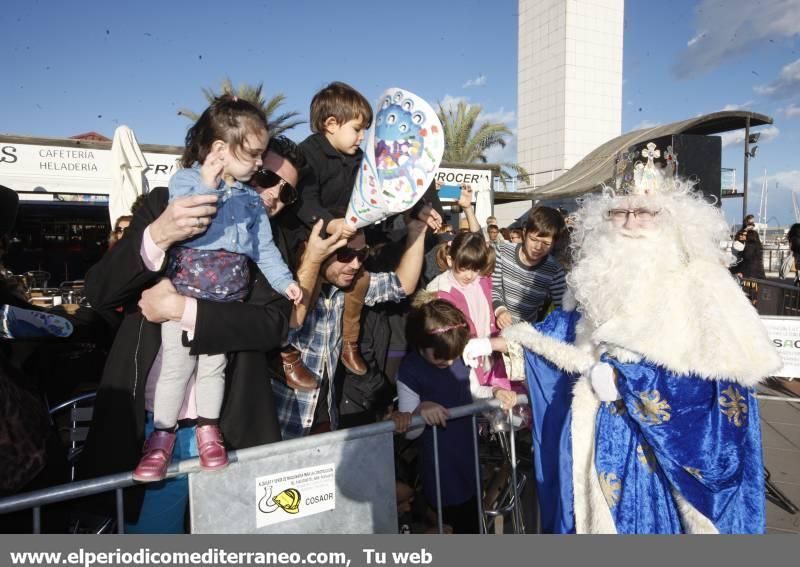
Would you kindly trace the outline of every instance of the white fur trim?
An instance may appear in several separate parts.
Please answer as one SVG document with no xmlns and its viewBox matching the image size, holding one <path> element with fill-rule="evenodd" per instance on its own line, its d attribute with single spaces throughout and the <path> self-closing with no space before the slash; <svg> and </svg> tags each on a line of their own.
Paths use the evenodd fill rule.
<svg viewBox="0 0 800 567">
<path fill-rule="evenodd" d="M 673 490 L 672 493 L 677 506 L 684 532 L 688 534 L 719 534 L 718 530 L 708 518 L 702 514 L 693 506 L 677 491 Z"/>
<path fill-rule="evenodd" d="M 616 534 L 617 530 L 609 507 L 602 492 L 594 462 L 595 456 L 596 416 L 600 405 L 585 377 L 581 377 L 575 385 L 573 392 L 571 434 L 572 439 L 573 475 L 573 502 L 577 534 Z"/>
<path fill-rule="evenodd" d="M 567 343 L 545 336 L 528 323 L 518 323 L 503 329 L 501 336 L 507 340 L 518 343 L 527 349 L 544 357 L 561 369 L 570 373 L 584 373 L 596 361 L 592 355 L 577 347 Z"/>
<path fill-rule="evenodd" d="M 570 312 L 574 311 L 577 307 L 577 302 L 573 292 L 569 286 L 562 297 L 561 307 L 565 311 Z"/>
</svg>

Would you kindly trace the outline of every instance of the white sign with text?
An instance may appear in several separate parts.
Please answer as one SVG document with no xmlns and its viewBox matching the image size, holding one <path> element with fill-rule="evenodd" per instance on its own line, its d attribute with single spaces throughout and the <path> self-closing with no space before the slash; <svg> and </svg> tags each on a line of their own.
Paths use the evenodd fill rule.
<svg viewBox="0 0 800 567">
<path fill-rule="evenodd" d="M 0 183 L 19 192 L 64 193 L 108 195 L 111 188 L 111 178 L 112 158 L 110 149 L 101 149 L 0 142 Z M 150 168 L 144 173 L 150 188 L 167 185 L 177 166 L 179 155 L 174 154 L 143 152 Z"/>
<path fill-rule="evenodd" d="M 255 478 L 256 524 L 258 528 L 287 520 L 311 515 L 335 509 L 336 492 L 335 477 L 335 464 L 331 463 Z"/>
<path fill-rule="evenodd" d="M 800 378 L 800 317 L 770 316 L 760 316 L 766 328 L 771 341 L 778 351 L 783 363 L 783 368 L 774 375 L 789 378 Z"/>
</svg>

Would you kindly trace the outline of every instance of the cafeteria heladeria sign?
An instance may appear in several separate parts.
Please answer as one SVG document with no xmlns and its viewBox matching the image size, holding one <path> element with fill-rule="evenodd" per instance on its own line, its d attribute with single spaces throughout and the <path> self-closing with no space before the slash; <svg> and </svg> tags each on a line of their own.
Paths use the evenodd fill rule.
<svg viewBox="0 0 800 567">
<path fill-rule="evenodd" d="M 33 192 L 38 193 L 68 193 L 108 195 L 110 189 L 113 168 L 110 148 L 104 149 L 22 143 L 0 142 L 0 183 L 21 193 Z M 166 186 L 176 166 L 179 155 L 172 153 L 143 152 L 150 167 L 145 173 L 150 187 Z"/>
</svg>

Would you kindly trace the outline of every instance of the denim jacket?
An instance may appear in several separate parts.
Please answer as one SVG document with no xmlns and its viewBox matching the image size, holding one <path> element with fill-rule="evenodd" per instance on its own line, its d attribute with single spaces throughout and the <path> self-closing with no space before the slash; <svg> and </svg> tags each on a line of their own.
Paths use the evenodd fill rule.
<svg viewBox="0 0 800 567">
<path fill-rule="evenodd" d="M 274 242 L 267 214 L 259 195 L 250 186 L 237 181 L 232 185 L 227 185 L 221 181 L 218 189 L 210 189 L 202 181 L 199 164 L 195 163 L 191 168 L 181 169 L 172 176 L 169 183 L 169 198 L 170 202 L 179 197 L 203 194 L 218 194 L 217 212 L 207 230 L 195 238 L 182 242 L 181 246 L 202 250 L 222 250 L 245 255 L 256 263 L 273 288 L 282 294 L 293 281 L 293 277 Z"/>
</svg>

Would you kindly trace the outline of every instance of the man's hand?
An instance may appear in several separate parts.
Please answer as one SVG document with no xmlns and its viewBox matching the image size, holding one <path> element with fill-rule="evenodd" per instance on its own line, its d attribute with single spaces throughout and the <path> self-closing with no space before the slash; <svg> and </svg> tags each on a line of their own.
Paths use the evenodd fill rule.
<svg viewBox="0 0 800 567">
<path fill-rule="evenodd" d="M 439 426 L 446 427 L 447 419 L 449 413 L 447 409 L 439 404 L 429 401 L 425 401 L 420 404 L 417 411 L 423 418 L 426 424 L 430 426 L 438 425 Z"/>
<path fill-rule="evenodd" d="M 598 362 L 591 367 L 589 374 L 592 387 L 598 399 L 603 402 L 613 402 L 621 397 L 616 384 L 616 372 L 612 366 L 604 362 Z"/>
<path fill-rule="evenodd" d="M 216 205 L 218 198 L 216 194 L 206 194 L 178 198 L 171 202 L 163 212 L 150 226 L 150 233 L 156 245 L 162 250 L 166 251 L 174 244 L 205 232 L 217 210 Z"/>
<path fill-rule="evenodd" d="M 496 321 L 497 327 L 501 330 L 513 324 L 513 319 L 510 313 L 507 308 L 502 308 L 496 316 Z"/>
<path fill-rule="evenodd" d="M 185 303 L 185 297 L 179 294 L 168 278 L 163 278 L 154 286 L 144 291 L 138 303 L 144 317 L 149 321 L 155 323 L 162 323 L 166 321 L 180 321 L 183 315 Z"/>
<path fill-rule="evenodd" d="M 436 210 L 431 207 L 430 212 L 425 220 L 426 224 L 432 231 L 436 232 L 441 228 L 443 221 L 441 215 Z"/>
<path fill-rule="evenodd" d="M 292 301 L 296 305 L 300 304 L 302 300 L 303 294 L 302 290 L 296 282 L 292 282 L 285 290 L 286 297 Z"/>
<path fill-rule="evenodd" d="M 462 209 L 466 209 L 472 206 L 473 190 L 469 184 L 462 184 L 460 194 L 457 203 Z"/>
<path fill-rule="evenodd" d="M 323 221 L 319 219 L 312 229 L 306 247 L 303 258 L 304 261 L 320 264 L 331 254 L 340 248 L 344 247 L 347 243 L 347 239 L 343 235 L 343 228 L 339 227 L 327 238 L 322 238 L 320 234 L 323 225 Z M 333 221 L 328 225 L 329 229 L 333 225 Z"/>
<path fill-rule="evenodd" d="M 431 206 L 432 205 L 426 203 L 419 211 L 416 217 L 411 217 L 407 219 L 407 225 L 409 236 L 414 237 L 424 234 L 427 228 L 432 225 L 436 225 L 438 218 L 438 226 L 441 226 L 441 218 Z M 436 216 L 431 219 L 431 218 L 434 214 Z"/>
</svg>

